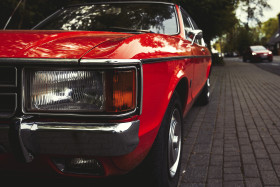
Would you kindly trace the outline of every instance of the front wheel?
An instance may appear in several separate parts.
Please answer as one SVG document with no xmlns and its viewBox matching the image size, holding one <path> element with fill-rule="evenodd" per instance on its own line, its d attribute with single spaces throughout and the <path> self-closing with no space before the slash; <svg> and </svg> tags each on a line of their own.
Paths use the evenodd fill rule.
<svg viewBox="0 0 280 187">
<path fill-rule="evenodd" d="M 178 185 L 180 173 L 182 140 L 182 109 L 179 96 L 175 91 L 170 102 L 164 117 L 160 128 L 158 134 L 152 147 L 144 163 L 145 167 L 145 177 L 147 178 L 148 186 L 157 187 L 175 187 Z"/>
</svg>

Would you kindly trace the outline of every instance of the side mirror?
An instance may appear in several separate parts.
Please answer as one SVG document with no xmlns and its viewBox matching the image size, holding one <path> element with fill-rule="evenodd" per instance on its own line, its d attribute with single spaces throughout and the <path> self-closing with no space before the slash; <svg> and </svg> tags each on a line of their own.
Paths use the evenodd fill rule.
<svg viewBox="0 0 280 187">
<path fill-rule="evenodd" d="M 194 42 L 196 39 L 202 39 L 203 37 L 203 31 L 198 29 L 194 30 L 191 30 L 187 33 L 189 38 L 193 39 L 192 40 L 192 46 Z"/>
</svg>

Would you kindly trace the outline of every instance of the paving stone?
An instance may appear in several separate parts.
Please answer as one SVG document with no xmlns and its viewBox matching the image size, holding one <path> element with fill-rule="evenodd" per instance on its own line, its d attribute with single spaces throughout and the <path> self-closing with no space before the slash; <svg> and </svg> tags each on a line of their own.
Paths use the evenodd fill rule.
<svg viewBox="0 0 280 187">
<path fill-rule="evenodd" d="M 260 170 L 266 171 L 273 170 L 273 168 L 270 160 L 268 159 L 257 159 L 257 163 Z"/>
<path fill-rule="evenodd" d="M 222 166 L 223 164 L 223 155 L 219 155 L 213 154 L 212 156 L 211 154 L 210 165 L 218 166 Z"/>
<path fill-rule="evenodd" d="M 208 166 L 209 162 L 210 155 L 208 154 L 192 154 L 190 158 L 189 165 L 192 166 Z"/>
<path fill-rule="evenodd" d="M 257 158 L 269 158 L 268 154 L 265 149 L 256 149 L 258 150 L 254 150 L 256 157 Z"/>
<path fill-rule="evenodd" d="M 230 167 L 230 168 L 235 167 L 241 167 L 241 162 L 224 162 L 224 166 L 225 168 Z"/>
<path fill-rule="evenodd" d="M 222 187 L 223 186 L 223 182 L 222 179 L 208 179 L 207 186 L 208 187 Z"/>
<path fill-rule="evenodd" d="M 224 155 L 227 156 L 240 156 L 240 151 L 229 151 L 231 152 L 227 151 L 229 152 L 224 152 Z"/>
<path fill-rule="evenodd" d="M 210 143 L 208 144 L 196 144 L 193 151 L 195 153 L 210 153 L 211 144 Z"/>
<path fill-rule="evenodd" d="M 243 175 L 241 174 L 224 174 L 224 181 L 239 181 L 243 180 Z"/>
<path fill-rule="evenodd" d="M 261 172 L 261 176 L 264 183 L 264 185 L 279 185 L 279 181 L 275 172 L 273 171 L 259 171 Z"/>
<path fill-rule="evenodd" d="M 263 143 L 260 141 L 256 141 L 258 142 L 252 142 L 253 149 L 265 149 Z"/>
<path fill-rule="evenodd" d="M 280 165 L 274 165 L 275 170 L 277 174 L 278 178 L 280 178 Z"/>
<path fill-rule="evenodd" d="M 223 146 L 213 146 L 211 152 L 213 154 L 223 154 L 224 151 Z"/>
<path fill-rule="evenodd" d="M 184 187 L 205 187 L 205 184 L 201 183 L 183 183 L 179 186 Z"/>
<path fill-rule="evenodd" d="M 243 145 L 239 146 L 241 147 L 241 152 L 244 153 L 253 153 L 253 149 L 252 149 L 251 145 Z"/>
<path fill-rule="evenodd" d="M 185 175 L 183 176 L 182 180 L 187 183 L 204 183 L 206 182 L 206 178 L 208 169 L 208 167 L 194 166 L 196 167 L 190 166 L 189 165 L 186 169 Z"/>
<path fill-rule="evenodd" d="M 241 161 L 239 154 L 238 156 L 236 155 L 232 156 L 225 156 L 224 159 L 225 162 L 240 162 L 240 159 Z"/>
<path fill-rule="evenodd" d="M 271 158 L 273 164 L 280 164 L 280 154 L 270 154 L 270 158 Z"/>
<path fill-rule="evenodd" d="M 209 166 L 208 177 L 210 179 L 222 179 L 223 177 L 223 170 L 221 166 Z"/>
<path fill-rule="evenodd" d="M 242 172 L 241 173 L 241 168 L 239 167 L 226 167 L 228 168 L 224 168 L 224 173 L 227 174 L 241 174 Z"/>
<path fill-rule="evenodd" d="M 244 170 L 244 173 L 245 177 L 254 178 L 260 177 L 259 176 L 259 174 L 257 165 L 245 165 L 243 166 Z"/>
<path fill-rule="evenodd" d="M 242 154 L 242 160 L 243 164 L 256 164 L 256 162 L 254 154 Z"/>
<path fill-rule="evenodd" d="M 243 181 L 225 181 L 224 184 L 225 187 L 244 187 L 244 185 Z"/>
<path fill-rule="evenodd" d="M 246 187 L 262 187 L 263 186 L 260 179 L 258 178 L 247 178 L 245 179 L 246 183 Z"/>
<path fill-rule="evenodd" d="M 249 145 L 250 143 L 250 139 L 246 137 L 245 138 L 243 137 L 244 138 L 239 138 L 239 144 L 242 145 Z"/>
</svg>

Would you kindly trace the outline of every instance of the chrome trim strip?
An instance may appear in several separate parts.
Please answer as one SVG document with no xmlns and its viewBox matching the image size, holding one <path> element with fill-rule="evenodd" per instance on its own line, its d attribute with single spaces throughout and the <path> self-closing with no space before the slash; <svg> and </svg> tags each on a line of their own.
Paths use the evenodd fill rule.
<svg viewBox="0 0 280 187">
<path fill-rule="evenodd" d="M 81 59 L 80 62 L 81 65 L 125 65 L 140 64 L 141 62 L 140 60 L 136 59 Z"/>
<path fill-rule="evenodd" d="M 145 59 L 141 59 L 141 60 L 143 64 L 154 63 L 163 62 L 177 60 L 185 59 L 198 58 L 207 58 L 211 57 L 211 55 L 201 56 L 203 55 L 199 56 L 195 56 L 194 55 L 190 56 L 181 56 L 171 57 L 155 58 Z"/>
<path fill-rule="evenodd" d="M 139 71 L 137 67 L 135 66 L 126 66 L 122 67 L 116 67 L 98 68 L 86 69 L 89 70 L 104 69 L 102 70 L 111 69 L 135 69 L 136 75 L 135 73 L 136 79 L 136 105 L 135 109 L 129 112 L 124 113 L 120 114 L 97 114 L 99 113 L 92 114 L 72 113 L 71 114 L 71 110 L 69 113 L 61 113 L 55 112 L 57 113 L 51 112 L 27 112 L 25 109 L 25 99 L 22 99 L 22 109 L 21 109 L 23 114 L 39 115 L 44 116 L 68 116 L 87 117 L 96 117 L 103 118 L 101 117 L 108 118 L 119 118 L 128 116 L 133 114 L 137 112 L 137 110 L 141 111 L 142 110 L 141 101 L 139 104 L 138 99 L 138 97 L 142 95 L 140 94 L 139 96 L 139 91 L 141 84 L 139 86 L 139 82 L 138 71 Z M 24 79 L 25 71 L 26 68 L 23 68 L 22 71 L 22 98 L 25 98 L 26 80 Z M 57 68 L 54 70 L 66 70 L 68 69 L 62 68 Z M 53 68 L 45 68 L 41 69 L 40 67 L 40 70 L 49 70 Z"/>
<path fill-rule="evenodd" d="M 29 122 L 31 123 L 26 122 L 22 123 L 20 128 L 22 129 L 20 130 L 40 131 L 89 131 L 96 132 L 117 133 L 122 133 L 126 131 L 132 126 L 140 122 L 138 121 L 132 121 L 134 122 L 116 123 L 84 123 L 86 124 L 80 123 L 71 123 L 65 122 L 67 123 L 57 122 Z"/>
<path fill-rule="evenodd" d="M 16 119 L 14 123 L 15 123 L 15 128 L 14 126 L 15 130 L 13 132 L 18 138 L 18 143 L 21 150 L 17 150 L 17 151 L 21 151 L 22 155 L 23 158 L 26 163 L 29 163 L 33 161 L 34 157 L 34 155 L 28 151 L 28 150 L 25 145 L 23 140 L 21 126 L 23 118 L 19 118 L 17 119 Z M 16 141 L 15 139 L 14 141 Z"/>
<path fill-rule="evenodd" d="M 141 91 L 140 102 L 140 107 L 139 105 L 140 109 L 139 114 L 140 116 L 142 114 L 143 104 L 143 87 L 144 89 L 143 83 L 144 85 L 143 78 L 143 68 L 141 63 L 140 66 L 140 74 L 141 78 L 140 76 L 141 81 L 140 85 L 141 83 L 141 88 L 140 93 Z"/>
<path fill-rule="evenodd" d="M 73 59 L 49 58 L 0 58 L 0 62 L 5 64 L 30 64 L 35 65 L 33 64 L 40 65 L 44 64 L 51 65 L 56 64 L 73 65 L 78 65 L 79 59 Z"/>
</svg>

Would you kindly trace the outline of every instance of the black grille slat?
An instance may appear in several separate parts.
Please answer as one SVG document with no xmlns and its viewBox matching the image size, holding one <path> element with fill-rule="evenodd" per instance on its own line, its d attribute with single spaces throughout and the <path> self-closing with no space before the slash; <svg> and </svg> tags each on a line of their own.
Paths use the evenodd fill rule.
<svg viewBox="0 0 280 187">
<path fill-rule="evenodd" d="M 17 95 L 15 93 L 7 94 L 1 94 L 0 92 L 0 117 L 13 117 L 11 116 L 15 113 L 16 109 L 17 101 L 16 103 Z"/>
<path fill-rule="evenodd" d="M 14 67 L 0 67 L 0 87 L 16 87 L 17 85 L 17 69 Z"/>
<path fill-rule="evenodd" d="M 18 78 L 17 73 L 17 69 L 16 67 L 6 66 L 0 66 L 0 118 L 8 118 L 12 117 L 15 113 L 17 108 L 17 95 L 18 91 L 17 84 Z"/>
</svg>

